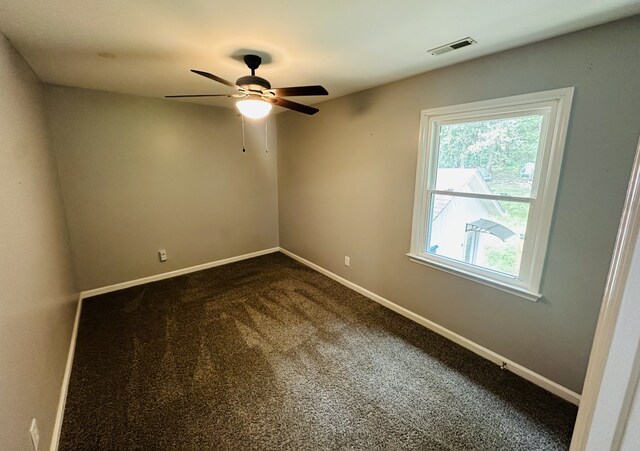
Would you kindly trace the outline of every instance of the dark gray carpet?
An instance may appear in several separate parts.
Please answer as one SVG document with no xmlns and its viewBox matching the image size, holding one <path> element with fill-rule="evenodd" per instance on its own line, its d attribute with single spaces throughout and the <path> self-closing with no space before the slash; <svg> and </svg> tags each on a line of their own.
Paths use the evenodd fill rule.
<svg viewBox="0 0 640 451">
<path fill-rule="evenodd" d="M 95 297 L 84 300 L 59 449 L 424 449 L 428 450 L 567 449 L 577 408 L 416 324 L 278 253 Z"/>
</svg>

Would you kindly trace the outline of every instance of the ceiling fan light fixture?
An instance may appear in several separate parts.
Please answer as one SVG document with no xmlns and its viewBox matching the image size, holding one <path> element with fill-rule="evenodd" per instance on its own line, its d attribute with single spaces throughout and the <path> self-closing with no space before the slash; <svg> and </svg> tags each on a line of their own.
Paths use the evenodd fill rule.
<svg viewBox="0 0 640 451">
<path fill-rule="evenodd" d="M 258 119 L 266 117 L 272 109 L 272 105 L 262 100 L 252 99 L 244 99 L 237 102 L 236 106 L 240 113 L 244 116 L 253 119 Z"/>
</svg>

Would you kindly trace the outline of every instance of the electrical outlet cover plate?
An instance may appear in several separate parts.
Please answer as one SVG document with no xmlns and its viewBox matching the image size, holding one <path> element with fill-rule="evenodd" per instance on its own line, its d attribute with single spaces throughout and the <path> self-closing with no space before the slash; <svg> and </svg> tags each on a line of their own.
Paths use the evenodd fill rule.
<svg viewBox="0 0 640 451">
<path fill-rule="evenodd" d="M 349 267 L 350 265 L 350 258 L 349 256 L 345 256 L 344 262 L 345 266 Z"/>
<path fill-rule="evenodd" d="M 166 249 L 160 249 L 158 252 L 159 259 L 162 263 L 163 262 L 167 260 L 167 256 Z"/>
</svg>

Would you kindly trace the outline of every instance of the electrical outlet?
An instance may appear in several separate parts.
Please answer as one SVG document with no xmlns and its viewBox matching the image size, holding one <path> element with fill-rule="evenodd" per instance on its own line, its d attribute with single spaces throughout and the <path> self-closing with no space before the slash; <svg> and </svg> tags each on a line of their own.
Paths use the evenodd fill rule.
<svg viewBox="0 0 640 451">
<path fill-rule="evenodd" d="M 167 259 L 167 254 L 166 249 L 160 249 L 158 252 L 159 259 L 161 262 L 165 262 Z"/>
<path fill-rule="evenodd" d="M 344 258 L 344 262 L 345 266 L 350 267 L 350 258 L 349 256 L 345 256 Z"/>
<path fill-rule="evenodd" d="M 38 450 L 40 437 L 39 431 L 37 423 L 36 418 L 33 418 L 29 429 L 33 446 L 36 451 Z"/>
</svg>

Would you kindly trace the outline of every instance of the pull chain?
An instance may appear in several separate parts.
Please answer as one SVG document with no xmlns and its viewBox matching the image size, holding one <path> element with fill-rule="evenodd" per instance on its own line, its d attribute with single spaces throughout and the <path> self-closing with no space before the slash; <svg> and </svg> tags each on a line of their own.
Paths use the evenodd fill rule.
<svg viewBox="0 0 640 451">
<path fill-rule="evenodd" d="M 241 115 L 242 127 L 242 152 L 246 152 L 245 147 L 245 130 L 244 115 Z"/>
<path fill-rule="evenodd" d="M 268 119 L 265 118 L 265 149 L 267 154 L 269 153 L 268 142 Z"/>
<path fill-rule="evenodd" d="M 245 135 L 245 126 L 244 115 L 241 115 L 242 133 L 242 152 L 246 152 Z M 269 120 L 265 119 L 265 150 L 267 154 L 269 153 L 268 140 L 268 121 Z"/>
</svg>

